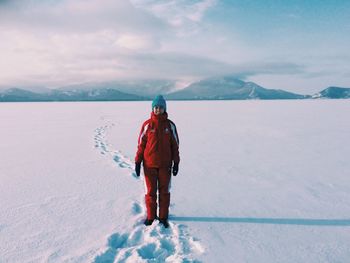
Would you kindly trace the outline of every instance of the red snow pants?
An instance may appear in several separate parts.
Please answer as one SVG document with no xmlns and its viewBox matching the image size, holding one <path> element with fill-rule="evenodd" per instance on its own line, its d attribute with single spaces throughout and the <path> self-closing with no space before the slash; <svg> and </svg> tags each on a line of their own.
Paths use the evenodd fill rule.
<svg viewBox="0 0 350 263">
<path fill-rule="evenodd" d="M 147 219 L 155 219 L 157 214 L 157 191 L 158 189 L 159 203 L 159 218 L 163 219 L 167 219 L 168 215 L 170 200 L 170 194 L 169 192 L 171 176 L 171 172 L 170 168 L 152 168 L 144 167 L 145 179 L 146 190 L 147 192 L 145 196 L 145 200 L 147 211 Z"/>
</svg>

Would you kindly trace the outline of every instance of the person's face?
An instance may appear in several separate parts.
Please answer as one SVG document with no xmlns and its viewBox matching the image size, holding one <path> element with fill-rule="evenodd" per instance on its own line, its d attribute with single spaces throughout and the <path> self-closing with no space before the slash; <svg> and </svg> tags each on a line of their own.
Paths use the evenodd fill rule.
<svg viewBox="0 0 350 263">
<path fill-rule="evenodd" d="M 163 107 L 159 106 L 155 106 L 153 109 L 154 114 L 157 115 L 163 114 L 165 110 L 164 109 Z"/>
</svg>

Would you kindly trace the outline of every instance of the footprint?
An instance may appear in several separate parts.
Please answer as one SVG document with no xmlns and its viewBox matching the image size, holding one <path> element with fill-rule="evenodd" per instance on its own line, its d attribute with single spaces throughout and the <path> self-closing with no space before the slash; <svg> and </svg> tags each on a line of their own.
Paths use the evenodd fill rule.
<svg viewBox="0 0 350 263">
<path fill-rule="evenodd" d="M 141 214 L 143 209 L 142 208 L 140 204 L 136 202 L 134 202 L 132 206 L 132 213 L 133 215 L 137 215 Z"/>
<path fill-rule="evenodd" d="M 128 247 L 133 247 L 138 245 L 139 244 L 143 243 L 143 229 L 139 229 L 135 231 L 134 231 L 131 233 L 127 242 Z"/>
<path fill-rule="evenodd" d="M 100 255 L 96 256 L 93 262 L 96 263 L 113 263 L 115 259 L 117 254 L 117 250 L 110 248 L 108 248 L 107 251 Z"/>
<path fill-rule="evenodd" d="M 122 163 L 119 163 L 119 166 L 122 168 L 129 168 L 129 165 L 124 162 L 120 162 Z"/>
<path fill-rule="evenodd" d="M 131 164 L 131 162 L 127 157 L 123 156 L 121 152 L 119 151 L 114 152 L 115 156 L 113 158 L 113 159 L 119 166 L 119 167 L 123 168 L 132 169 Z"/>
<path fill-rule="evenodd" d="M 127 243 L 128 239 L 128 235 L 126 234 L 121 235 L 117 233 L 109 237 L 108 242 L 108 246 L 112 248 L 117 249 L 123 247 Z"/>
<path fill-rule="evenodd" d="M 126 163 L 124 162 L 120 156 L 116 155 L 117 156 L 114 156 L 113 160 L 120 166 L 118 167 L 125 168 L 130 168 L 130 166 Z"/>
<path fill-rule="evenodd" d="M 131 174 L 134 178 L 139 179 L 139 176 L 136 175 L 136 172 L 132 172 Z"/>
<path fill-rule="evenodd" d="M 108 247 L 106 251 L 100 255 L 96 256 L 94 260 L 94 263 L 112 263 L 114 262 L 119 250 L 124 247 L 125 247 L 126 244 L 128 239 L 128 235 L 124 234 L 120 235 L 119 233 L 114 234 L 108 238 Z"/>
<path fill-rule="evenodd" d="M 151 243 L 144 245 L 137 249 L 138 254 L 144 259 L 154 259 L 155 257 L 155 253 L 157 249 L 157 247 L 155 243 Z"/>
<path fill-rule="evenodd" d="M 175 245 L 171 240 L 165 239 L 161 239 L 163 240 L 160 240 L 161 247 L 167 251 L 168 251 L 170 255 L 174 253 L 175 251 Z"/>
</svg>

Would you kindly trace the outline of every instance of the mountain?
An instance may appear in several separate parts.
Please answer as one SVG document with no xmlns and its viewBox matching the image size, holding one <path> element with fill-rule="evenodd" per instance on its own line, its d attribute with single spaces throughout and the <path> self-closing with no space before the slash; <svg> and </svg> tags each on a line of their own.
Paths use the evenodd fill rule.
<svg viewBox="0 0 350 263">
<path fill-rule="evenodd" d="M 146 97 L 152 98 L 158 94 L 166 94 L 170 92 L 175 89 L 176 82 L 172 80 L 136 80 L 132 81 L 122 81 L 118 82 L 118 90 L 123 91 L 121 92 L 126 92 L 141 96 Z"/>
<path fill-rule="evenodd" d="M 186 88 L 166 95 L 167 99 L 182 100 L 235 100 L 258 99 L 302 99 L 310 97 L 306 95 L 301 95 L 281 90 L 267 89 L 260 86 L 252 82 L 245 82 L 234 77 L 230 76 L 226 76 L 222 77 L 210 78 L 193 83 Z"/>
<path fill-rule="evenodd" d="M 312 98 L 322 98 L 337 99 L 341 99 L 350 98 L 350 88 L 334 87 L 329 87 L 325 89 L 318 93 L 313 95 Z"/>
<path fill-rule="evenodd" d="M 332 98 L 350 98 L 350 88 L 330 87 L 312 96 L 297 94 L 278 89 L 267 89 L 252 82 L 246 82 L 231 76 L 224 76 L 208 78 L 195 82 L 180 90 L 173 92 L 171 91 L 175 89 L 176 81 L 158 80 L 151 80 L 119 81 L 100 83 L 90 83 L 66 86 L 57 89 L 33 88 L 9 88 L 0 90 L 0 102 L 50 101 L 128 101 L 151 100 L 156 94 L 163 94 L 169 100 L 239 100 L 260 99 L 264 100 L 281 99 Z"/>
<path fill-rule="evenodd" d="M 16 88 L 10 88 L 2 91 L 0 91 L 0 102 L 16 102 L 35 101 L 45 101 L 48 99 L 45 95 L 37 93 L 27 90 Z"/>
<path fill-rule="evenodd" d="M 143 80 L 124 80 L 107 82 L 99 83 L 86 83 L 66 86 L 58 88 L 58 90 L 70 91 L 75 90 L 75 91 L 84 90 L 90 90 L 109 89 L 118 90 L 118 91 L 143 97 L 153 98 L 156 94 L 166 94 L 170 92 L 174 89 L 176 82 L 171 80 L 153 80 L 145 79 Z"/>
<path fill-rule="evenodd" d="M 136 100 L 143 100 L 152 99 L 157 94 L 164 94 L 168 93 L 172 90 L 174 90 L 176 82 L 172 80 L 153 80 L 146 79 L 142 80 L 124 80 L 96 83 L 87 83 L 65 86 L 54 89 L 48 89 L 29 86 L 25 88 L 11 88 L 0 86 L 0 102 L 13 101 L 95 101 L 113 101 Z"/>
<path fill-rule="evenodd" d="M 141 100 L 145 100 L 146 98 L 139 96 L 122 92 L 121 91 L 109 88 L 99 88 L 101 89 L 79 90 L 61 90 L 57 89 L 53 90 L 48 94 L 51 100 L 58 101 L 120 101 Z"/>
<path fill-rule="evenodd" d="M 0 102 L 10 102 L 43 101 L 119 101 L 142 100 L 146 100 L 147 98 L 135 95 L 122 92 L 112 89 L 108 88 L 102 89 L 80 90 L 58 90 L 60 89 L 50 90 L 45 93 L 36 93 L 31 91 L 15 88 L 11 88 L 0 92 Z"/>
</svg>

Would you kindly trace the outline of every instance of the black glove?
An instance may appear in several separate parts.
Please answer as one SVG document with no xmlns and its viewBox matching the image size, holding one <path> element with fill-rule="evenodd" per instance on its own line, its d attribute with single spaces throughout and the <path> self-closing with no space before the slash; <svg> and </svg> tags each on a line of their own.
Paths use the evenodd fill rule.
<svg viewBox="0 0 350 263">
<path fill-rule="evenodd" d="M 135 172 L 138 177 L 140 176 L 141 167 L 141 163 L 135 163 Z"/>
<path fill-rule="evenodd" d="M 176 176 L 178 174 L 179 164 L 178 163 L 174 163 L 172 170 L 173 176 Z"/>
</svg>

